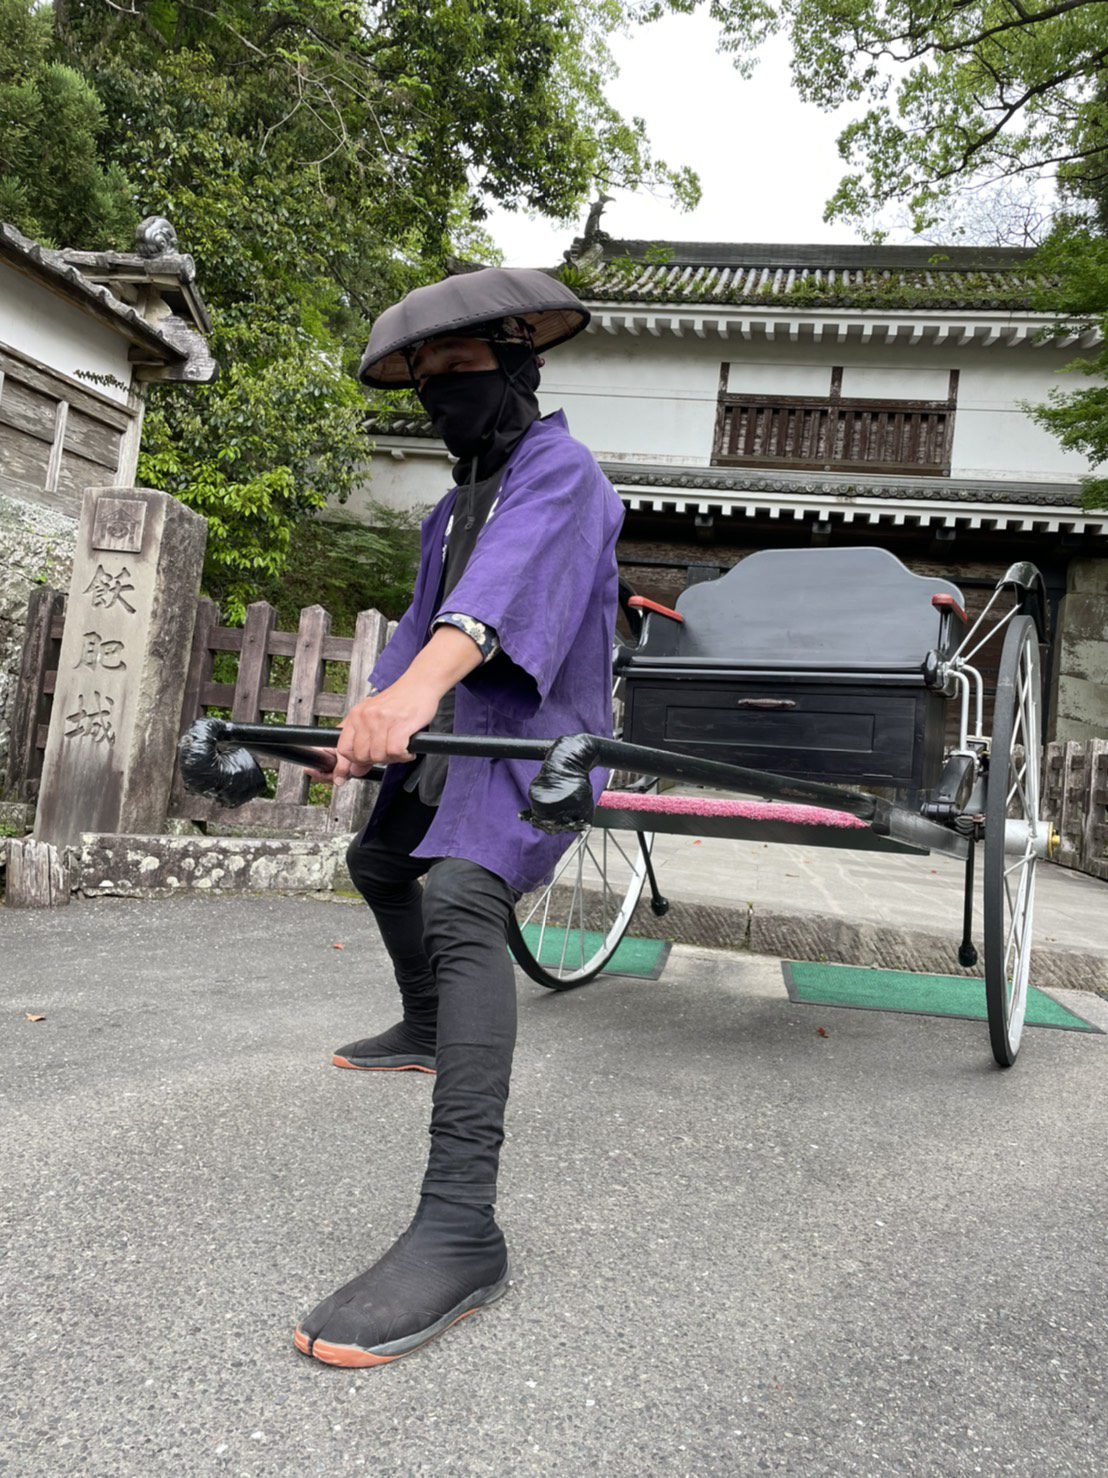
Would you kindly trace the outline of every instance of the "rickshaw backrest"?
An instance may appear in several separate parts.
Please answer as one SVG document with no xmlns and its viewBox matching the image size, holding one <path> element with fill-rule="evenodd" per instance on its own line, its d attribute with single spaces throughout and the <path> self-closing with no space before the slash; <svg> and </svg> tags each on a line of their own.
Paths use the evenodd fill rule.
<svg viewBox="0 0 1108 1478">
<path fill-rule="evenodd" d="M 957 586 L 944 579 L 914 575 L 890 552 L 879 548 L 826 548 L 762 551 L 747 557 L 724 577 L 689 587 L 676 602 L 684 624 L 653 620 L 650 643 L 641 653 L 650 656 L 657 637 L 667 656 L 759 662 L 810 663 L 814 668 L 837 667 L 858 663 L 895 669 L 918 668 L 928 652 L 938 646 L 941 613 L 931 603 L 935 595 L 952 596 L 960 608 L 965 603 Z"/>
</svg>

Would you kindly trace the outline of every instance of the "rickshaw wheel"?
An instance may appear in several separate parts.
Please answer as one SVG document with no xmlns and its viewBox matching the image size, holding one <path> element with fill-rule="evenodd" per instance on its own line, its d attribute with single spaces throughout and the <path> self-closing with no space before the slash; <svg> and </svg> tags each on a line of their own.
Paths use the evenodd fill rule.
<svg viewBox="0 0 1108 1478">
<path fill-rule="evenodd" d="M 1014 616 L 1006 632 L 998 675 L 986 797 L 984 859 L 984 957 L 987 1010 L 992 1049 L 997 1064 L 1005 1068 L 1015 1063 L 1023 1029 L 1030 969 L 1036 861 L 1045 851 L 1045 823 L 1040 814 L 1041 742 L 1041 683 L 1039 649 L 1035 624 L 1029 616 Z"/>
<path fill-rule="evenodd" d="M 548 989 L 563 991 L 583 985 L 596 978 L 615 954 L 629 926 L 647 877 L 647 859 L 653 844 L 653 834 L 621 834 L 595 826 L 580 834 L 558 863 L 552 883 L 521 900 L 509 922 L 508 943 L 515 960 L 529 977 Z"/>
</svg>

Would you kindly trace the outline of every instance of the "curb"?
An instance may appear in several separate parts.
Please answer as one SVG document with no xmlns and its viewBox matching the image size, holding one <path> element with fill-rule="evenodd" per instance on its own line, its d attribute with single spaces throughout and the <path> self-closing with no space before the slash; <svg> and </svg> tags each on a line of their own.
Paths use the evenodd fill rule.
<svg viewBox="0 0 1108 1478">
<path fill-rule="evenodd" d="M 74 859 L 73 888 L 87 897 L 111 895 L 159 899 L 183 891 L 200 891 L 215 895 L 270 892 L 337 899 L 350 885 L 344 864 L 347 836 L 305 839 L 86 835 Z M 673 897 L 667 915 L 657 919 L 644 897 L 633 915 L 628 931 L 634 935 L 705 948 L 741 951 L 800 960 L 830 960 L 840 963 L 981 978 L 982 966 L 967 971 L 957 964 L 958 931 L 937 929 L 902 929 L 890 924 L 846 919 L 840 915 L 757 904 L 706 904 Z M 1040 986 L 1108 994 L 1108 954 L 1048 942 L 1032 950 L 1032 981 Z"/>
<path fill-rule="evenodd" d="M 957 964 L 958 931 L 899 929 L 891 925 L 851 921 L 834 914 L 783 909 L 751 903 L 738 906 L 708 905 L 671 898 L 669 912 L 659 920 L 646 903 L 639 903 L 628 931 L 635 935 L 702 947 L 733 950 L 804 960 L 820 960 L 917 972 L 981 978 L 984 968 L 965 969 Z M 1035 985 L 1089 992 L 1108 992 L 1108 953 L 1085 951 L 1058 944 L 1047 944 L 1032 949 L 1032 980 Z"/>
</svg>

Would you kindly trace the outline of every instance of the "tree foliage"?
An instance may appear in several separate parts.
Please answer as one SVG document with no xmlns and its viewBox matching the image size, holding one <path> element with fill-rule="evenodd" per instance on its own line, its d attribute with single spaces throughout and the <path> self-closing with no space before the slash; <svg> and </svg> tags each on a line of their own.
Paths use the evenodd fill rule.
<svg viewBox="0 0 1108 1478">
<path fill-rule="evenodd" d="M 0 219 L 17 224 L 27 234 L 50 245 L 110 239 L 124 227 L 132 209 L 126 182 L 118 168 L 104 166 L 97 149 L 106 121 L 100 99 L 78 71 L 59 62 L 53 54 L 50 13 L 21 0 L 0 0 Z"/>
<path fill-rule="evenodd" d="M 749 69 L 761 44 L 774 33 L 786 33 L 791 43 L 794 82 L 802 98 L 829 111 L 848 105 L 856 115 L 839 136 L 839 145 L 847 170 L 828 206 L 828 214 L 873 228 L 878 212 L 892 200 L 908 202 L 918 231 L 933 225 L 942 202 L 972 179 L 1000 179 L 1057 170 L 1084 194 L 1108 181 L 1108 104 L 1099 87 L 1108 57 L 1108 6 L 1101 0 L 707 0 L 645 0 L 639 15 L 707 8 L 721 26 L 721 49 L 734 53 L 738 66 Z"/>
<path fill-rule="evenodd" d="M 1048 181 L 1058 186 L 1060 211 L 1039 256 L 1057 284 L 1039 307 L 1067 315 L 1077 330 L 1098 322 L 1108 339 L 1108 4 L 1105 0 L 708 0 L 707 7 L 721 25 L 721 44 L 747 69 L 765 37 L 781 31 L 791 40 L 794 81 L 802 97 L 828 111 L 847 106 L 854 116 L 838 137 L 845 172 L 827 206 L 827 217 L 852 221 L 872 235 L 880 234 L 881 212 L 899 204 L 912 231 L 928 237 L 963 222 L 982 240 L 992 233 L 966 198 L 983 191 L 1006 217 L 1001 229 L 1009 238 L 1022 227 L 1037 245 L 1044 235 L 1035 193 L 1021 190 L 1021 181 Z M 1056 394 L 1033 414 L 1069 448 L 1086 454 L 1096 467 L 1108 462 L 1108 350 L 1070 366 L 1098 380 L 1086 389 Z M 646 0 L 639 13 L 700 8 L 705 0 Z M 1108 478 L 1094 478 L 1086 485 L 1086 500 L 1108 507 Z"/>
<path fill-rule="evenodd" d="M 224 0 L 54 0 L 0 0 L 24 26 L 23 63 L 64 72 L 91 110 L 84 132 L 103 181 L 126 188 L 132 222 L 149 213 L 166 214 L 194 257 L 215 324 L 212 347 L 224 373 L 212 387 L 156 388 L 150 394 L 140 475 L 195 506 L 210 518 L 208 584 L 225 603 L 241 605 L 259 579 L 280 572 L 293 528 L 306 511 L 345 496 L 365 463 L 364 398 L 352 376 L 373 315 L 410 287 L 441 275 L 451 255 L 496 256 L 482 224 L 490 201 L 564 217 L 576 210 L 596 182 L 668 187 L 685 204 L 696 198 L 696 179 L 653 159 L 641 120 L 623 120 L 606 101 L 603 88 L 612 68 L 606 38 L 624 19 L 614 0 Z M 29 115 L 8 213 L 25 230 L 43 225 L 34 208 L 47 184 L 42 153 L 45 123 Z M 86 211 L 60 220 L 68 244 L 127 246 L 118 218 Z"/>
</svg>

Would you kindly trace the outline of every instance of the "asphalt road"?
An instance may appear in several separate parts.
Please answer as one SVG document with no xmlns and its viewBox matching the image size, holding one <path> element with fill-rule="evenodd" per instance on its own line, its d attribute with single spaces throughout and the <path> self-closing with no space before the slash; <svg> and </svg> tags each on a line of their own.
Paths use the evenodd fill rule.
<svg viewBox="0 0 1108 1478">
<path fill-rule="evenodd" d="M 13 1474 L 555 1474 L 1105 1474 L 1108 1431 L 1104 1110 L 1108 1038 L 1032 1030 L 1014 1071 L 993 1068 L 984 1025 L 789 1005 L 776 960 L 679 949 L 660 983 L 610 979 L 560 997 L 520 979 L 521 1025 L 500 1205 L 516 1268 L 511 1294 L 419 1354 L 377 1372 L 339 1372 L 296 1354 L 290 1337 L 297 1316 L 376 1257 L 410 1219 L 421 1171 L 431 1080 L 421 1075 L 359 1075 L 326 1066 L 331 1047 L 393 1020 L 392 986 L 364 909 L 289 899 L 192 899 L 150 904 L 103 900 L 50 914 L 0 913 L 0 1153 L 3 1344 L 0 1354 L 0 1471 Z"/>
</svg>

